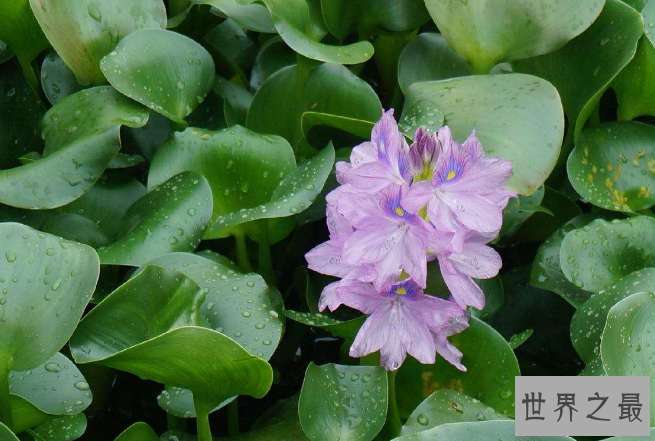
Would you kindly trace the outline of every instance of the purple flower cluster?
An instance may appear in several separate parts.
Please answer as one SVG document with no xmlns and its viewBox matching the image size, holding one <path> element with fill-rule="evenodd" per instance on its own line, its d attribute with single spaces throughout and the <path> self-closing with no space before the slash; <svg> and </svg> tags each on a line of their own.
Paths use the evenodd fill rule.
<svg viewBox="0 0 655 441">
<path fill-rule="evenodd" d="M 486 244 L 497 235 L 502 223 L 502 210 L 514 193 L 503 188 L 511 176 L 512 168 L 508 161 L 486 157 L 474 131 L 462 145 L 454 141 L 449 127 L 444 127 L 434 134 L 419 128 L 410 147 L 401 133 L 390 109 L 374 126 L 371 140 L 354 147 L 349 162 L 336 163 L 337 179 L 341 185 L 327 196 L 327 217 L 330 239 L 306 254 L 309 269 L 342 279 L 325 287 L 320 300 L 320 308 L 333 310 L 343 304 L 369 315 L 359 332 L 350 350 L 350 356 L 359 357 L 378 351 L 387 370 L 395 370 L 402 364 L 408 353 L 422 363 L 433 364 L 437 352 L 460 370 L 466 370 L 461 363 L 462 353 L 446 339 L 468 327 L 468 305 L 481 310 L 485 302 L 484 294 L 474 280 L 496 276 L 502 264 L 500 256 Z M 437 260 L 444 280 L 451 294 L 449 301 L 425 293 L 428 261 Z"/>
</svg>

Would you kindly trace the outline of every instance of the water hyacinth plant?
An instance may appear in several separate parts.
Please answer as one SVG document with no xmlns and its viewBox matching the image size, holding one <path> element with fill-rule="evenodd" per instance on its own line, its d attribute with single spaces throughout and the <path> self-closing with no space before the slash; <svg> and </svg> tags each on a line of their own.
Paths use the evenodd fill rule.
<svg viewBox="0 0 655 441">
<path fill-rule="evenodd" d="M 655 55 L 655 0 L 519 1 L 515 0 L 0 0 L 0 441 L 453 441 L 519 441 L 515 434 L 516 375 L 651 376 L 650 427 L 655 427 L 654 301 L 655 283 L 655 127 Z"/>
</svg>

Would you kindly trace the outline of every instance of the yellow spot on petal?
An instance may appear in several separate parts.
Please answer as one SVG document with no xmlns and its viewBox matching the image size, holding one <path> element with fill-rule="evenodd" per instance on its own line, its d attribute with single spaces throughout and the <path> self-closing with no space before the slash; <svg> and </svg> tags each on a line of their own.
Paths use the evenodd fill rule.
<svg viewBox="0 0 655 441">
<path fill-rule="evenodd" d="M 402 208 L 398 207 L 395 209 L 395 213 L 399 216 L 403 216 L 404 214 L 404 212 Z"/>
<path fill-rule="evenodd" d="M 447 176 L 447 180 L 450 180 L 454 178 L 456 174 L 457 173 L 453 170 L 449 171 L 449 172 Z"/>
<path fill-rule="evenodd" d="M 405 295 L 407 294 L 407 290 L 403 287 L 400 287 L 396 289 L 395 293 L 399 295 Z"/>
</svg>

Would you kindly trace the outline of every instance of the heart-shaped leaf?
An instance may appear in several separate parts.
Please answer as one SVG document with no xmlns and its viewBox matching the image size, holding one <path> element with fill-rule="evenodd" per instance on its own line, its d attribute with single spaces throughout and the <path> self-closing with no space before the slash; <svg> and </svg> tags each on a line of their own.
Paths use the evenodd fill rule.
<svg viewBox="0 0 655 441">
<path fill-rule="evenodd" d="M 299 402 L 299 417 L 304 432 L 311 441 L 323 441 L 327 439 L 338 439 L 358 441 L 370 441 L 380 432 L 386 420 L 388 387 L 386 373 L 382 366 L 346 366 L 331 364 L 320 366 L 310 363 L 306 371 Z"/>
<path fill-rule="evenodd" d="M 396 438 L 392 441 L 469 441 L 473 440 L 488 441 L 520 441 L 526 439 L 526 437 L 515 436 L 515 425 L 514 421 L 485 421 L 481 422 L 465 422 L 441 425 L 432 429 Z M 532 436 L 527 438 L 531 441 L 574 441 L 573 438 L 562 436 Z"/>
<path fill-rule="evenodd" d="M 422 33 L 405 46 L 398 61 L 398 83 L 402 91 L 406 92 L 410 85 L 419 82 L 434 80 L 439 80 L 469 75 L 471 71 L 470 65 L 450 48 L 441 34 L 435 33 Z"/>
<path fill-rule="evenodd" d="M 140 127 L 146 123 L 148 115 L 144 108 L 114 91 L 111 87 L 102 86 L 81 91 L 62 100 L 48 111 L 43 120 L 43 133 L 46 144 L 43 158 L 16 168 L 0 171 L 0 202 L 17 207 L 36 209 L 55 208 L 66 204 L 78 198 L 90 189 L 99 178 L 120 148 L 120 126 Z"/>
<path fill-rule="evenodd" d="M 526 3 L 509 0 L 495 0 L 482 2 L 454 0 L 426 0 L 426 5 L 431 16 L 450 46 L 473 66 L 475 73 L 487 74 L 494 65 L 500 62 L 526 58 L 551 52 L 557 49 L 589 27 L 599 15 L 604 4 L 605 0 L 593 0 L 589 2 Z"/>
<path fill-rule="evenodd" d="M 41 82 L 42 88 L 49 102 L 54 105 L 60 100 L 67 97 L 83 88 L 78 82 L 72 70 L 68 67 L 60 56 L 53 50 L 44 58 L 41 69 Z"/>
<path fill-rule="evenodd" d="M 268 78 L 276 72 L 284 67 L 292 65 L 296 63 L 295 53 L 289 48 L 278 35 L 267 40 L 260 48 L 252 68 L 250 78 L 250 88 L 256 92 Z"/>
<path fill-rule="evenodd" d="M 356 32 L 361 36 L 367 37 L 372 35 L 374 31 L 385 31 L 404 32 L 414 30 L 429 20 L 428 13 L 422 0 L 376 0 L 372 1 L 352 0 L 321 0 L 321 11 L 327 27 L 330 32 L 342 42 L 350 33 Z"/>
<path fill-rule="evenodd" d="M 0 167 L 3 168 L 18 165 L 17 159 L 26 153 L 31 149 L 40 148 L 41 141 L 38 127 L 45 111 L 42 103 L 14 63 L 9 62 L 0 65 L 0 95 L 3 99 L 0 108 Z"/>
<path fill-rule="evenodd" d="M 247 124 L 249 128 L 258 132 L 276 134 L 284 137 L 294 145 L 298 143 L 301 132 L 301 115 L 305 112 L 315 112 L 368 121 L 376 121 L 380 118 L 382 106 L 376 94 L 370 86 L 343 66 L 336 64 L 324 64 L 309 71 L 302 101 L 293 102 L 276 112 L 270 113 L 271 106 L 275 106 L 280 102 L 287 102 L 289 96 L 296 96 L 297 67 L 291 66 L 281 69 L 269 78 L 256 93 L 248 112 Z"/>
<path fill-rule="evenodd" d="M 470 422 L 507 419 L 507 417 L 498 413 L 492 408 L 476 399 L 453 390 L 442 389 L 437 391 L 424 400 L 412 413 L 402 428 L 401 435 L 407 435 L 430 429 L 445 424 L 464 422 Z"/>
<path fill-rule="evenodd" d="M 33 432 L 37 437 L 51 441 L 71 441 L 80 438 L 84 433 L 87 427 L 87 420 L 84 414 L 81 413 L 76 415 L 59 417 L 38 426 L 34 428 Z"/>
<path fill-rule="evenodd" d="M 311 27 L 310 10 L 307 0 L 261 0 L 269 9 L 275 28 L 286 44 L 296 52 L 310 59 L 331 63 L 348 64 L 358 64 L 367 61 L 373 54 L 373 46 L 367 41 L 361 41 L 343 46 L 333 46 L 316 41 L 309 31 Z M 236 0 L 242 4 L 251 4 L 257 0 Z"/>
<path fill-rule="evenodd" d="M 576 286 L 569 281 L 564 274 L 560 265 L 560 253 L 562 242 L 567 234 L 572 230 L 583 227 L 596 218 L 596 216 L 588 214 L 574 218 L 555 232 L 547 239 L 542 243 L 538 250 L 533 263 L 530 278 L 530 282 L 534 287 L 555 292 L 561 296 L 572 305 L 577 308 L 590 298 L 590 293 Z"/>
<path fill-rule="evenodd" d="M 562 242 L 560 254 L 560 264 L 565 277 L 578 287 L 587 291 L 598 292 L 632 272 L 643 268 L 655 266 L 655 219 L 643 216 L 638 216 L 629 219 L 608 221 L 598 219 L 581 228 L 569 232 Z"/>
<path fill-rule="evenodd" d="M 0 324 L 0 355 L 13 360 L 11 366 L 3 366 L 2 369 L 26 370 L 31 369 L 45 362 L 52 356 L 68 341 L 92 294 L 98 279 L 99 267 L 98 257 L 92 248 L 37 231 L 21 224 L 1 223 L 0 236 L 3 242 L 4 258 L 0 260 L 0 272 L 2 276 L 2 296 L 0 300 L 0 313 L 4 319 Z"/>
<path fill-rule="evenodd" d="M 187 37 L 170 31 L 151 29 L 145 29 L 134 32 L 122 39 L 116 48 L 101 60 L 100 67 L 109 82 L 121 93 L 147 106 L 177 123 L 184 124 L 184 120 L 205 98 L 210 90 L 214 80 L 215 68 L 212 57 L 201 45 Z"/>
<path fill-rule="evenodd" d="M 105 264 L 140 266 L 157 257 L 174 251 L 193 251 L 205 233 L 212 211 L 212 193 L 207 180 L 202 176 L 193 172 L 184 172 L 172 177 L 162 184 L 157 186 L 128 209 L 121 223 L 118 240 L 110 245 L 98 249 L 101 262 Z"/>
<path fill-rule="evenodd" d="M 274 136 L 256 134 L 238 125 L 218 132 L 189 128 L 182 132 L 175 132 L 169 141 L 160 147 L 152 161 L 147 187 L 153 188 L 181 171 L 192 170 L 205 176 L 211 186 L 214 206 L 212 221 L 219 217 L 247 208 L 260 206 L 271 200 L 273 193 L 281 180 L 295 169 L 295 159 L 292 148 L 284 139 Z M 223 236 L 206 234 L 208 238 L 227 237 L 231 232 L 225 232 Z"/>
<path fill-rule="evenodd" d="M 159 441 L 160 439 L 151 427 L 147 424 L 143 422 L 138 422 L 133 424 L 120 434 L 114 441 Z"/>
<path fill-rule="evenodd" d="M 76 242 L 82 243 L 96 248 L 109 244 L 109 239 L 99 228 L 95 222 L 81 215 L 70 213 L 64 213 L 51 218 L 42 226 L 42 231 L 48 233 Z"/>
<path fill-rule="evenodd" d="M 4 441 L 20 441 L 16 436 L 7 426 L 0 422 L 0 438 Z"/>
<path fill-rule="evenodd" d="M 83 85 L 106 83 L 105 78 L 98 65 L 101 59 L 114 49 L 119 40 L 139 29 L 160 29 L 166 27 L 166 10 L 162 0 L 145 0 L 135 3 L 129 0 L 117 0 L 110 2 L 94 0 L 81 0 L 73 2 L 61 2 L 54 0 L 30 0 L 30 4 L 38 21 L 51 44 L 75 74 L 79 83 Z"/>
<path fill-rule="evenodd" d="M 651 331 L 655 328 L 655 295 L 651 293 L 639 293 L 630 296 L 618 302 L 609 312 L 606 325 L 602 335 L 600 350 L 604 368 L 608 375 L 619 376 L 650 376 L 650 421 L 655 420 L 655 367 L 653 363 L 653 351 L 651 347 L 655 342 L 655 337 Z"/>
<path fill-rule="evenodd" d="M 566 162 L 569 179 L 577 192 L 592 203 L 605 209 L 628 212 L 634 212 L 649 208 L 655 204 L 655 155 L 651 147 L 655 142 L 655 127 L 635 122 L 613 122 L 584 130 L 579 141 Z"/>
<path fill-rule="evenodd" d="M 230 231 L 233 227 L 256 220 L 282 218 L 295 215 L 307 209 L 314 201 L 322 189 L 334 165 L 335 152 L 333 146 L 329 145 L 315 156 L 301 164 L 291 173 L 281 180 L 275 189 L 269 202 L 252 208 L 246 208 L 218 217 L 208 229 L 207 237 L 222 237 L 225 230 Z"/>
<path fill-rule="evenodd" d="M 111 240 L 115 240 L 120 226 L 120 221 L 130 206 L 147 194 L 146 188 L 137 180 L 119 173 L 105 173 L 91 189 L 91 190 L 75 201 L 58 209 L 61 213 L 69 213 L 82 215 L 94 221 L 103 233 Z"/>
<path fill-rule="evenodd" d="M 208 4 L 219 10 L 223 14 L 236 22 L 242 27 L 249 30 L 264 33 L 275 33 L 276 31 L 272 21 L 271 16 L 266 7 L 258 3 L 246 4 L 241 4 L 236 0 L 190 0 L 195 4 Z"/>
<path fill-rule="evenodd" d="M 633 57 L 636 50 L 637 43 L 643 32 L 643 25 L 639 13 L 619 0 L 607 0 L 602 12 L 593 24 L 583 33 L 556 51 L 526 60 L 517 61 L 512 64 L 514 70 L 538 76 L 547 80 L 555 86 L 561 96 L 564 109 L 569 121 L 570 133 L 574 133 L 576 141 L 586 121 L 602 95 L 611 82 Z M 578 7 L 578 3 L 570 3 L 574 7 Z M 568 7 L 569 3 L 561 5 Z"/>
<path fill-rule="evenodd" d="M 576 350 L 587 365 L 600 359 L 601 354 L 600 347 L 602 334 L 606 324 L 609 311 L 616 304 L 625 298 L 638 293 L 655 291 L 655 268 L 646 268 L 634 272 L 622 278 L 607 288 L 594 295 L 577 310 L 571 322 L 571 340 Z"/>
<path fill-rule="evenodd" d="M 546 179 L 554 167 L 558 157 L 563 136 L 564 120 L 558 93 L 551 84 L 533 76 L 517 74 L 475 76 L 439 81 L 416 83 L 408 88 L 405 108 L 410 109 L 423 101 L 445 112 L 445 124 L 450 126 L 456 139 L 462 142 L 475 129 L 487 155 L 505 158 L 513 163 L 513 173 L 508 186 L 522 194 L 531 195 Z M 432 119 L 424 113 L 418 124 L 427 119 Z"/>
<path fill-rule="evenodd" d="M 520 374 L 517 360 L 506 340 L 491 327 L 478 319 L 471 317 L 469 329 L 448 339 L 464 353 L 462 361 L 468 372 L 461 372 L 438 356 L 435 365 L 423 365 L 411 358 L 407 359 L 397 373 L 397 384 L 404 385 L 396 391 L 401 416 L 408 416 L 424 399 L 437 390 L 444 389 L 453 389 L 478 399 L 502 413 L 510 416 L 514 414 L 514 377 Z"/>
<path fill-rule="evenodd" d="M 655 73 L 655 48 L 650 40 L 643 36 L 639 41 L 634 58 L 630 62 L 612 82 L 612 87 L 615 92 L 618 103 L 617 115 L 620 120 L 630 120 L 636 117 L 644 115 L 655 115 L 655 106 L 652 101 L 655 101 L 655 87 L 649 80 Z"/>
</svg>

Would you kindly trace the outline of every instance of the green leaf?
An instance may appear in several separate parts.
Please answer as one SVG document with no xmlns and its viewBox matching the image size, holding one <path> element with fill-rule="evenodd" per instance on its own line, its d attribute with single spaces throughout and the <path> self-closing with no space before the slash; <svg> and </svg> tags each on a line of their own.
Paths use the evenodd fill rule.
<svg viewBox="0 0 655 441">
<path fill-rule="evenodd" d="M 55 208 L 66 204 L 78 198 L 91 189 L 120 148 L 120 126 L 140 127 L 145 124 L 148 115 L 144 108 L 122 96 L 109 87 L 102 86 L 81 91 L 62 100 L 49 110 L 43 119 L 43 133 L 46 145 L 43 158 L 22 166 L 0 172 L 0 202 L 17 207 L 33 209 Z"/>
<path fill-rule="evenodd" d="M 578 204 L 562 193 L 546 185 L 544 197 L 538 211 L 525 222 L 513 238 L 515 240 L 523 242 L 542 242 L 569 221 L 574 218 L 581 215 L 582 211 Z"/>
<path fill-rule="evenodd" d="M 545 186 L 540 186 L 536 191 L 529 196 L 519 195 L 515 198 L 511 198 L 506 206 L 503 210 L 503 220 L 502 227 L 498 235 L 501 239 L 514 235 L 521 227 L 536 211 L 531 208 L 540 206 L 545 193 Z"/>
<path fill-rule="evenodd" d="M 293 311 L 284 309 L 282 312 L 285 316 L 296 322 L 310 326 L 324 329 L 329 332 L 334 336 L 343 338 L 347 341 L 352 342 L 363 323 L 367 317 L 363 316 L 348 320 L 342 321 L 318 312 L 314 313 Z"/>
<path fill-rule="evenodd" d="M 289 97 L 297 96 L 297 66 L 289 66 L 279 70 L 267 80 L 257 92 L 248 111 L 247 124 L 248 128 L 261 133 L 270 133 L 282 136 L 291 142 L 297 142 L 297 136 L 301 130 L 302 117 L 298 117 L 306 112 L 314 112 L 367 121 L 376 121 L 380 118 L 382 106 L 378 97 L 370 85 L 355 75 L 343 66 L 335 64 L 323 64 L 309 72 L 304 92 L 304 100 L 290 102 Z M 278 109 L 280 101 L 289 104 Z M 276 112 L 271 112 L 271 108 L 278 108 Z"/>
<path fill-rule="evenodd" d="M 119 238 L 116 242 L 98 249 L 101 262 L 105 264 L 140 266 L 157 257 L 174 251 L 192 251 L 198 245 L 206 230 L 212 213 L 212 196 L 210 187 L 205 177 L 193 172 L 184 172 L 172 177 L 162 184 L 157 186 L 128 209 L 120 225 Z"/>
<path fill-rule="evenodd" d="M 15 395 L 10 395 L 10 401 L 12 420 L 12 425 L 11 429 L 16 433 L 21 433 L 26 430 L 46 422 L 50 421 L 53 417 L 41 411 L 28 401 Z"/>
<path fill-rule="evenodd" d="M 238 125 L 227 129 L 215 132 L 199 129 L 189 128 L 182 132 L 175 132 L 169 140 L 159 148 L 152 162 L 147 184 L 150 189 L 176 174 L 186 170 L 192 170 L 207 177 L 213 196 L 213 208 L 212 223 L 219 217 L 264 204 L 270 201 L 280 181 L 295 169 L 295 159 L 292 148 L 284 139 L 274 136 L 256 134 Z M 207 238 L 226 237 L 233 233 L 225 231 L 222 235 L 207 233 Z M 238 231 L 253 230 L 254 225 L 240 227 Z"/>
<path fill-rule="evenodd" d="M 422 33 L 406 45 L 398 61 L 398 83 L 404 94 L 413 83 L 433 80 L 439 80 L 470 75 L 471 69 L 467 63 L 449 47 L 442 35 L 437 33 Z"/>
<path fill-rule="evenodd" d="M 210 90 L 214 80 L 215 68 L 212 57 L 201 45 L 187 37 L 170 31 L 151 29 L 144 29 L 132 33 L 120 41 L 116 49 L 103 58 L 100 63 L 100 67 L 110 83 L 121 93 L 147 106 L 177 123 L 184 124 L 184 120 L 205 98 Z"/>
<path fill-rule="evenodd" d="M 611 210 L 627 212 L 634 212 L 649 208 L 655 204 L 655 155 L 652 150 L 652 146 L 655 142 L 655 127 L 637 122 L 612 122 L 584 130 L 579 142 L 571 153 L 567 162 L 568 175 L 572 185 L 580 195 L 595 205 Z"/>
<path fill-rule="evenodd" d="M 316 155 L 298 166 L 295 170 L 282 179 L 275 189 L 269 202 L 252 208 L 247 208 L 218 217 L 208 229 L 207 237 L 222 237 L 228 231 L 247 222 L 263 219 L 283 218 L 295 215 L 307 209 L 313 202 L 322 189 L 333 167 L 335 155 L 334 148 L 330 145 Z"/>
<path fill-rule="evenodd" d="M 92 394 L 87 383 L 75 364 L 61 353 L 56 353 L 38 366 L 26 371 L 10 371 L 9 376 L 9 389 L 12 396 L 12 408 L 15 402 L 13 397 L 19 397 L 32 405 L 38 410 L 49 415 L 73 415 L 78 414 L 87 408 L 92 400 Z"/>
<path fill-rule="evenodd" d="M 643 25 L 639 13 L 619 0 L 607 0 L 604 9 L 596 21 L 583 33 L 555 52 L 526 60 L 517 61 L 512 64 L 514 70 L 542 77 L 554 85 L 561 96 L 564 109 L 569 121 L 570 133 L 574 133 L 577 140 L 587 119 L 599 101 L 601 96 L 615 77 L 628 63 L 633 57 L 636 50 L 637 43 L 643 32 Z"/>
<path fill-rule="evenodd" d="M 45 440 L 52 441 L 72 441 L 81 437 L 85 432 L 87 425 L 87 420 L 83 412 L 76 415 L 60 417 L 35 427 L 33 431 L 35 435 Z"/>
<path fill-rule="evenodd" d="M 609 312 L 602 337 L 600 350 L 604 368 L 608 375 L 615 376 L 650 376 L 650 421 L 655 420 L 655 369 L 651 345 L 655 343 L 655 338 L 650 330 L 655 329 L 655 295 L 651 293 L 640 293 L 629 296 L 617 303 Z"/>
<path fill-rule="evenodd" d="M 387 31 L 402 32 L 411 31 L 423 25 L 429 19 L 423 0 L 376 0 L 372 1 L 352 0 L 321 0 L 321 9 L 326 26 L 335 37 L 342 41 L 351 33 L 357 33 L 361 36 L 368 37 L 376 31 Z"/>
<path fill-rule="evenodd" d="M 316 41 L 307 29 L 311 28 L 310 15 L 310 9 L 306 0 L 261 0 L 269 10 L 276 30 L 288 46 L 301 55 L 310 59 L 331 63 L 346 64 L 357 64 L 365 62 L 372 57 L 374 49 L 369 41 L 362 41 L 342 46 L 333 46 Z M 250 4 L 257 0 L 236 0 L 242 4 Z"/>
<path fill-rule="evenodd" d="M 255 60 L 250 76 L 250 88 L 256 92 L 268 78 L 276 72 L 284 67 L 292 65 L 296 63 L 296 58 L 295 54 L 284 42 L 278 35 L 269 39 L 261 46 Z"/>
<path fill-rule="evenodd" d="M 463 422 L 459 423 L 442 425 L 432 429 L 396 438 L 392 441 L 469 441 L 473 440 L 488 441 L 518 441 L 526 439 L 530 441 L 574 441 L 573 438 L 562 436 L 541 436 L 521 437 L 515 435 L 515 425 L 514 421 L 484 421 L 482 422 Z"/>
<path fill-rule="evenodd" d="M 54 0 L 30 0 L 30 4 L 40 25 L 53 47 L 75 74 L 79 83 L 83 85 L 106 83 L 105 78 L 98 65 L 101 59 L 115 48 L 117 42 L 138 29 L 160 29 L 166 27 L 166 10 L 162 0 L 144 0 L 136 4 L 129 0 L 118 0 L 110 2 L 101 2 L 94 0 L 82 0 L 74 2 L 61 2 Z"/>
<path fill-rule="evenodd" d="M 2 106 L 0 106 L 0 168 L 10 167 L 18 164 L 17 159 L 32 149 L 40 148 L 42 142 L 40 137 L 39 126 L 45 111 L 44 107 L 38 96 L 30 86 L 13 62 L 8 62 L 0 65 L 0 97 L 2 97 Z"/>
<path fill-rule="evenodd" d="M 564 126 L 564 119 L 558 93 L 552 85 L 538 78 L 520 74 L 507 74 L 503 75 L 475 76 L 439 81 L 416 83 L 409 87 L 405 107 L 409 109 L 421 102 L 426 102 L 445 112 L 445 124 L 450 126 L 456 139 L 462 141 L 475 129 L 487 155 L 505 158 L 513 163 L 513 175 L 508 184 L 509 188 L 526 195 L 532 194 L 546 179 L 555 166 L 560 150 Z"/>
<path fill-rule="evenodd" d="M 48 42 L 32 12 L 28 0 L 16 0 L 0 4 L 0 14 L 3 18 L 3 25 L 0 31 L 0 37 L 11 49 L 16 55 L 27 78 L 32 81 L 33 86 L 36 86 L 36 79 L 34 73 L 30 64 L 33 59 L 48 46 Z"/>
<path fill-rule="evenodd" d="M 601 351 L 601 337 L 607 321 L 607 317 L 611 308 L 620 301 L 634 294 L 655 291 L 655 268 L 645 268 L 629 274 L 607 288 L 594 295 L 577 310 L 571 322 L 571 340 L 576 350 L 583 360 L 588 365 L 596 361 L 600 361 Z"/>
<path fill-rule="evenodd" d="M 71 69 L 67 66 L 61 57 L 52 49 L 43 60 L 41 71 L 41 85 L 46 97 L 50 103 L 54 105 L 60 100 L 69 96 L 83 89 L 83 86 L 80 85 Z"/>
<path fill-rule="evenodd" d="M 426 0 L 426 5 L 431 16 L 450 46 L 473 66 L 475 73 L 487 74 L 494 65 L 500 62 L 526 58 L 551 52 L 559 48 L 582 32 L 593 23 L 600 13 L 605 1 L 545 3 L 530 2 L 526 3 L 509 0 L 494 0 L 486 2 L 451 0 Z"/>
<path fill-rule="evenodd" d="M 313 141 L 312 129 L 320 127 L 330 127 L 353 135 L 357 138 L 366 139 L 370 138 L 371 132 L 374 125 L 374 121 L 370 121 L 317 112 L 304 112 L 302 118 L 301 124 L 304 137 L 312 144 L 317 145 L 325 144 L 321 141 Z M 325 138 L 324 134 L 321 138 Z M 328 136 L 332 134 L 331 131 Z"/>
<path fill-rule="evenodd" d="M 138 422 L 133 424 L 120 434 L 114 441 L 158 441 L 160 439 L 151 427 L 147 424 L 143 422 Z"/>
<path fill-rule="evenodd" d="M 323 441 L 329 439 L 338 439 L 358 441 L 370 441 L 378 434 L 384 425 L 387 413 L 387 377 L 384 368 L 377 366 L 346 366 L 331 364 L 320 366 L 310 363 L 306 371 L 299 402 L 299 417 L 304 432 L 311 441 Z"/>
<path fill-rule="evenodd" d="M 265 6 L 257 3 L 247 4 L 242 4 L 236 0 L 191 0 L 195 4 L 208 4 L 219 10 L 223 14 L 236 22 L 242 27 L 252 31 L 264 33 L 276 33 L 270 14 Z"/>
<path fill-rule="evenodd" d="M 198 311 L 204 297 L 199 287 L 184 275 L 175 271 L 153 266 L 148 266 L 98 304 L 80 323 L 71 340 L 71 351 L 77 363 L 97 363 L 134 374 L 142 378 L 173 386 L 192 389 L 195 402 L 210 408 L 235 395 L 246 394 L 261 398 L 269 390 L 272 380 L 272 371 L 270 365 L 260 358 L 251 355 L 233 340 L 211 329 L 197 326 L 205 323 Z M 116 323 L 129 323 L 129 326 L 117 326 Z"/>
<path fill-rule="evenodd" d="M 119 231 L 120 221 L 130 206 L 147 194 L 146 188 L 138 181 L 121 173 L 105 173 L 88 192 L 73 202 L 58 209 L 62 213 L 80 214 L 94 221 L 105 235 L 111 240 L 115 240 Z"/>
<path fill-rule="evenodd" d="M 60 239 L 54 236 L 39 232 L 21 224 L 1 223 L 0 234 L 3 241 L 4 256 L 0 261 L 0 272 L 2 276 L 2 293 L 0 311 L 4 319 L 0 324 L 0 353 L 14 360 L 10 368 L 16 370 L 29 370 L 45 362 L 67 342 L 93 293 L 99 274 L 99 262 L 96 254 L 90 247 Z"/>
<path fill-rule="evenodd" d="M 257 50 L 257 45 L 255 39 L 247 33 L 245 29 L 240 26 L 233 20 L 229 18 L 214 27 L 201 39 L 204 45 L 216 59 L 218 74 L 227 78 L 232 78 L 236 76 L 243 82 L 248 82 L 244 73 L 250 70 L 254 61 Z"/>
<path fill-rule="evenodd" d="M 449 339 L 464 355 L 462 362 L 468 371 L 462 373 L 439 356 L 434 365 L 423 365 L 409 357 L 397 373 L 397 384 L 404 385 L 396 392 L 401 416 L 409 416 L 422 400 L 439 389 L 449 389 L 475 397 L 505 415 L 514 415 L 514 377 L 520 374 L 517 359 L 505 339 L 487 324 L 471 316 L 470 327 L 461 333 L 453 336 Z"/>
<path fill-rule="evenodd" d="M 560 252 L 564 238 L 570 231 L 585 226 L 598 216 L 589 214 L 574 218 L 559 229 L 541 244 L 534 259 L 530 276 L 530 282 L 532 286 L 557 293 L 573 306 L 577 308 L 590 298 L 590 293 L 574 285 L 567 279 L 562 271 L 560 264 Z"/>
<path fill-rule="evenodd" d="M 102 232 L 94 221 L 79 214 L 65 213 L 50 218 L 43 226 L 42 231 L 48 233 L 76 242 L 83 243 L 96 248 L 109 244 L 109 238 Z"/>
<path fill-rule="evenodd" d="M 508 418 L 498 413 L 492 408 L 476 399 L 452 390 L 447 390 L 443 389 L 435 392 L 423 401 L 412 413 L 402 428 L 401 435 L 408 435 L 437 427 L 445 424 L 463 422 L 471 422 L 491 420 L 503 420 Z"/>
<path fill-rule="evenodd" d="M 0 441 L 20 441 L 13 433 L 9 428 L 2 423 L 0 423 Z"/>
<path fill-rule="evenodd" d="M 242 125 L 246 123 L 247 113 L 253 98 L 253 95 L 245 89 L 221 77 L 216 77 L 214 84 L 213 89 L 216 94 L 224 99 L 224 113 L 228 126 L 235 125 Z"/>
<path fill-rule="evenodd" d="M 639 41 L 634 58 L 630 62 L 613 81 L 611 86 L 615 92 L 618 103 L 617 116 L 619 120 L 630 120 L 643 115 L 655 116 L 655 87 L 649 80 L 655 73 L 655 48 L 645 35 Z"/>
<path fill-rule="evenodd" d="M 527 329 L 520 333 L 512 335 L 508 341 L 509 346 L 514 350 L 515 350 L 520 346 L 526 342 L 532 335 L 535 329 Z"/>
<path fill-rule="evenodd" d="M 643 216 L 639 216 L 628 219 L 608 221 L 599 219 L 593 221 L 584 227 L 569 232 L 562 242 L 560 254 L 560 262 L 562 270 L 567 279 L 578 287 L 590 292 L 598 292 L 632 272 L 643 268 L 655 266 L 655 254 L 653 248 L 655 241 L 655 219 Z"/>
</svg>

